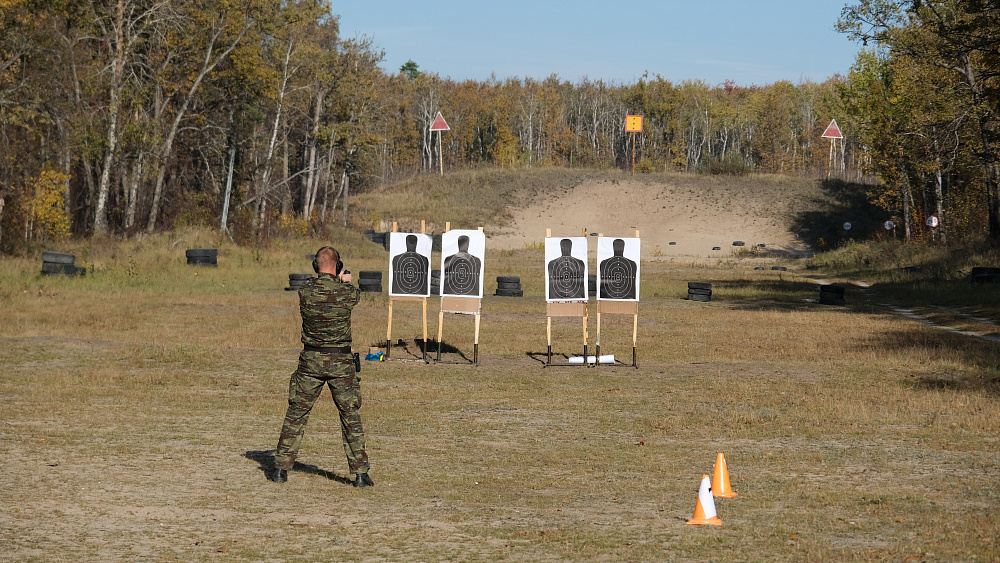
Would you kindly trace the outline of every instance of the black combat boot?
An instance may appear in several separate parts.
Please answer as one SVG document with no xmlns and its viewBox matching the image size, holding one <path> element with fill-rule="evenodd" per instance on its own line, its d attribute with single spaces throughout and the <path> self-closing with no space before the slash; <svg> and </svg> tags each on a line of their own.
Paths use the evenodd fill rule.
<svg viewBox="0 0 1000 563">
<path fill-rule="evenodd" d="M 358 473 L 354 482 L 352 486 L 360 488 L 368 486 L 374 486 L 374 483 L 367 473 Z"/>
<path fill-rule="evenodd" d="M 277 483 L 285 483 L 287 480 L 287 471 L 283 469 L 278 468 L 274 468 L 266 472 L 268 480 Z"/>
</svg>

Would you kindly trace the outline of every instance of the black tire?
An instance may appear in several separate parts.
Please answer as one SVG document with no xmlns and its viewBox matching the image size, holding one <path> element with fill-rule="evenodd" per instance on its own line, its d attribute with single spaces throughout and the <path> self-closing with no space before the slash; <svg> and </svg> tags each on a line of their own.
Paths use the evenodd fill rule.
<svg viewBox="0 0 1000 563">
<path fill-rule="evenodd" d="M 596 292 L 597 288 L 597 274 L 588 274 L 588 289 L 592 296 Z"/>
<path fill-rule="evenodd" d="M 711 295 L 689 294 L 688 296 L 688 300 L 695 301 L 703 302 L 707 302 L 711 301 Z"/>
<path fill-rule="evenodd" d="M 87 267 L 83 266 L 76 266 L 75 269 L 75 275 L 82 276 L 86 276 L 87 271 Z"/>
<path fill-rule="evenodd" d="M 820 304 L 829 305 L 841 305 L 839 306 L 845 305 L 845 299 L 841 298 L 827 298 L 821 297 L 819 301 Z"/>
<path fill-rule="evenodd" d="M 293 273 L 288 275 L 289 280 L 304 280 L 309 279 L 314 277 L 314 274 L 302 273 Z"/>
<path fill-rule="evenodd" d="M 744 241 L 735 241 L 732 243 L 732 247 L 733 246 L 741 247 L 745 245 Z"/>
<path fill-rule="evenodd" d="M 762 266 L 758 266 L 753 269 L 755 270 L 765 270 L 766 268 Z"/>
<path fill-rule="evenodd" d="M 520 282 L 497 282 L 498 289 L 503 290 L 522 290 Z"/>
<path fill-rule="evenodd" d="M 363 284 L 359 284 L 359 289 L 363 292 L 375 292 L 382 293 L 382 287 L 381 283 L 373 284 L 367 284 L 361 283 Z"/>
<path fill-rule="evenodd" d="M 985 273 L 975 276 L 974 281 L 979 284 L 994 283 L 1000 283 L 1000 274 Z"/>
<path fill-rule="evenodd" d="M 71 254 L 66 254 L 46 251 L 42 253 L 42 258 L 43 262 L 73 265 L 75 261 L 75 256 Z"/>
<path fill-rule="evenodd" d="M 440 285 L 438 284 L 432 284 L 431 289 L 431 294 L 434 295 L 440 295 Z"/>
<path fill-rule="evenodd" d="M 705 295 L 712 296 L 712 289 L 704 289 L 692 288 L 688 290 L 688 295 Z"/>
<path fill-rule="evenodd" d="M 523 291 L 519 289 L 515 290 L 516 289 L 497 289 L 496 294 L 494 294 L 498 296 L 517 297 L 523 297 Z"/>
<path fill-rule="evenodd" d="M 787 271 L 787 268 L 782 266 L 774 266 L 770 268 L 773 271 Z"/>
<path fill-rule="evenodd" d="M 72 264 L 49 262 L 42 262 L 42 274 L 59 274 L 76 275 L 76 267 Z"/>
<path fill-rule="evenodd" d="M 297 291 L 301 288 L 297 287 L 293 287 L 292 286 L 284 288 L 285 291 Z"/>
<path fill-rule="evenodd" d="M 839 296 L 843 296 L 845 289 L 843 286 L 833 285 L 821 285 L 819 289 L 821 293 L 839 294 Z"/>
<path fill-rule="evenodd" d="M 712 247 L 713 252 L 714 251 L 717 251 L 721 250 L 721 247 L 715 246 L 716 247 Z"/>
<path fill-rule="evenodd" d="M 517 276 L 497 276 L 495 280 L 499 283 L 520 283 L 520 278 Z"/>
<path fill-rule="evenodd" d="M 214 259 L 218 256 L 218 249 L 187 249 L 186 252 L 186 258 L 203 257 L 210 257 Z"/>
<path fill-rule="evenodd" d="M 675 245 L 678 243 L 674 242 L 669 242 L 668 245 Z"/>
<path fill-rule="evenodd" d="M 712 289 L 712 284 L 707 282 L 688 282 L 687 286 L 690 289 Z"/>
<path fill-rule="evenodd" d="M 187 265 L 206 266 L 212 266 L 217 267 L 217 263 L 215 258 L 203 257 L 192 257 L 187 259 Z"/>
<path fill-rule="evenodd" d="M 372 280 L 377 281 L 380 283 L 383 275 L 381 271 L 363 270 L 359 272 L 359 280 Z"/>
<path fill-rule="evenodd" d="M 994 267 L 973 267 L 971 273 L 971 277 L 974 278 L 980 275 L 987 274 L 1000 274 L 1000 268 Z M 43 258 L 44 260 L 44 253 Z"/>
<path fill-rule="evenodd" d="M 431 277 L 435 279 L 440 279 L 441 275 L 441 270 L 439 269 L 432 269 L 431 272 Z"/>
</svg>

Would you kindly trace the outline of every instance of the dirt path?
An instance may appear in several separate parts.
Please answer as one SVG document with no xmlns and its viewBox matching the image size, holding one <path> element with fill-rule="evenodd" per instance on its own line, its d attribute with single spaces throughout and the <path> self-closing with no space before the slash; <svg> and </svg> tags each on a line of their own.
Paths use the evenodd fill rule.
<svg viewBox="0 0 1000 563">
<path fill-rule="evenodd" d="M 585 180 L 580 184 L 558 196 L 539 201 L 515 212 L 516 230 L 490 237 L 493 248 L 516 249 L 542 242 L 547 228 L 551 228 L 554 236 L 579 236 L 583 233 L 602 233 L 607 236 L 633 236 L 636 229 L 641 232 L 643 258 L 654 259 L 727 257 L 735 249 L 733 241 L 743 241 L 748 249 L 751 245 L 764 244 L 768 250 L 783 255 L 807 255 L 811 250 L 790 232 L 786 210 L 777 205 L 769 208 L 749 204 L 750 197 L 735 197 L 731 194 L 708 194 L 679 185 Z"/>
</svg>

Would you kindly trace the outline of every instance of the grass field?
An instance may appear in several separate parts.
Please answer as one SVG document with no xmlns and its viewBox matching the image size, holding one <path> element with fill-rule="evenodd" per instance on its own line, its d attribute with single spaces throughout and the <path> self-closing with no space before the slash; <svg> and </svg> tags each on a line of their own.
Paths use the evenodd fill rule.
<svg viewBox="0 0 1000 563">
<path fill-rule="evenodd" d="M 0 502 L 0 560 L 11 561 L 901 561 L 1000 561 L 1000 433 L 1000 343 L 915 322 L 878 304 L 893 299 L 878 279 L 871 288 L 848 286 L 846 308 L 817 305 L 816 280 L 858 281 L 861 271 L 809 269 L 800 261 L 786 272 L 753 270 L 753 260 L 736 257 L 717 267 L 644 262 L 638 348 L 640 367 L 541 367 L 546 342 L 541 249 L 487 253 L 487 294 L 495 275 L 520 275 L 525 298 L 484 298 L 479 366 L 401 361 L 363 363 L 363 411 L 375 488 L 360 490 L 349 487 L 336 413 L 328 394 L 315 407 L 298 464 L 282 486 L 264 480 L 285 408 L 287 382 L 300 349 L 296 294 L 283 291 L 289 273 L 310 271 L 306 255 L 327 241 L 300 239 L 253 250 L 218 241 L 210 231 L 191 230 L 138 240 L 66 247 L 96 271 L 78 279 L 39 277 L 39 256 L 0 260 L 0 422 L 0 446 L 7 462 Z M 988 337 L 1000 333 L 999 293 L 992 287 L 938 279 L 933 290 L 964 297 L 948 307 L 980 318 L 975 330 Z M 723 526 L 690 526 L 702 474 L 711 474 L 717 451 L 725 453 L 736 498 L 715 501 Z M 364 350 L 385 340 L 387 296 L 366 294 L 355 313 L 355 346 Z M 355 233 L 336 232 L 348 269 L 387 269 L 387 254 Z M 449 314 L 445 319 L 446 360 L 472 355 L 472 319 Z M 602 352 L 631 360 L 631 318 L 603 318 Z M 414 353 L 421 326 L 418 306 L 395 306 L 393 333 Z M 580 353 L 580 324 L 563 319 L 554 321 L 555 353 Z M 184 248 L 220 247 L 219 268 L 185 266 Z M 687 280 L 714 283 L 712 303 L 685 301 Z M 429 299 L 430 334 L 436 335 L 438 300 Z M 917 311 L 947 323 L 942 309 Z"/>
</svg>

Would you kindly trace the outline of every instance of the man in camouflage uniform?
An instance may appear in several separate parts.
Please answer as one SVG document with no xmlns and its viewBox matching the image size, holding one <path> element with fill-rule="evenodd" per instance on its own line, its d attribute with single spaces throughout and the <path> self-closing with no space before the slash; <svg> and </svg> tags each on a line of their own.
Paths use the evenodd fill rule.
<svg viewBox="0 0 1000 563">
<path fill-rule="evenodd" d="M 368 475 L 369 467 L 359 409 L 361 405 L 360 379 L 356 373 L 351 347 L 351 311 L 360 299 L 360 290 L 349 283 L 352 279 L 349 273 L 342 273 L 339 253 L 331 247 L 323 247 L 317 253 L 314 263 L 318 276 L 306 282 L 299 291 L 303 350 L 300 354 L 298 368 L 290 378 L 288 406 L 274 458 L 274 469 L 268 472 L 268 479 L 278 483 L 287 481 L 287 471 L 293 467 L 311 409 L 325 385 L 329 386 L 335 403 L 339 411 L 345 452 L 351 473 L 355 474 L 354 487 L 362 487 L 375 485 Z"/>
</svg>

